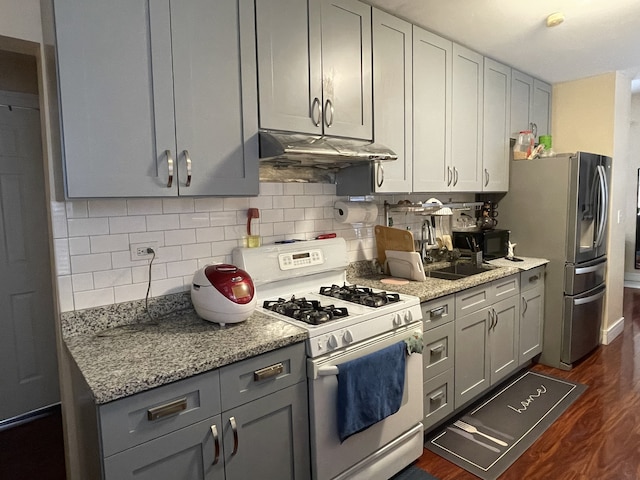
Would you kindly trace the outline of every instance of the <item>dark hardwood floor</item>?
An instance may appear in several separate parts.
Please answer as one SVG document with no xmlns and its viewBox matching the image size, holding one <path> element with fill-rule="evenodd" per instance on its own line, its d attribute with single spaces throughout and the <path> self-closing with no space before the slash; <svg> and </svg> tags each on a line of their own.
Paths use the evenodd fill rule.
<svg viewBox="0 0 640 480">
<path fill-rule="evenodd" d="M 540 365 L 533 366 L 533 370 L 588 385 L 588 389 L 581 396 L 516 462 L 500 476 L 499 480 L 573 479 L 606 480 L 640 480 L 640 290 L 624 289 L 624 312 L 625 322 L 624 333 L 607 346 L 601 346 L 589 357 L 570 371 L 564 371 Z M 426 449 L 416 465 L 442 480 L 472 480 L 478 478 Z"/>
</svg>

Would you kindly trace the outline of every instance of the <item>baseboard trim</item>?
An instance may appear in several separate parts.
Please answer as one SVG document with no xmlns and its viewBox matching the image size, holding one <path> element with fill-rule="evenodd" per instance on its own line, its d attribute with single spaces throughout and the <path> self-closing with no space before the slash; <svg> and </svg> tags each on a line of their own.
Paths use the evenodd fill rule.
<svg viewBox="0 0 640 480">
<path fill-rule="evenodd" d="M 606 329 L 602 330 L 602 344 L 607 345 L 611 343 L 617 337 L 622 334 L 624 327 L 624 317 L 621 317 L 620 319 L 611 325 Z"/>
</svg>

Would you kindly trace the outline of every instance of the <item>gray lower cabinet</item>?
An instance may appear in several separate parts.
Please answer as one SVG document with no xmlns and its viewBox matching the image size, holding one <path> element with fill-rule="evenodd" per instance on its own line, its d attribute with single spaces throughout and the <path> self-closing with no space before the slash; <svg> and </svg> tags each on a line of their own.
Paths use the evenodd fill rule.
<svg viewBox="0 0 640 480">
<path fill-rule="evenodd" d="M 297 344 L 223 367 L 219 369 L 101 406 L 98 411 L 102 449 L 104 480 L 136 479 L 161 480 L 238 480 L 250 478 L 276 478 L 286 480 L 310 479 L 308 410 L 304 344 Z"/>
<path fill-rule="evenodd" d="M 520 324 L 519 363 L 524 364 L 536 355 L 542 352 L 544 315 L 544 301 L 545 287 L 544 283 L 545 267 L 543 266 L 529 271 L 521 272 L 521 291 Z"/>
<path fill-rule="evenodd" d="M 67 197 L 131 197 L 193 195 L 258 195 L 257 92 L 255 66 L 255 14 L 252 0 L 223 0 L 208 2 L 196 0 L 151 2 L 139 0 L 51 0 L 54 5 L 62 144 Z"/>
<path fill-rule="evenodd" d="M 519 338 L 520 332 L 519 299 L 517 295 L 513 295 L 512 297 L 502 300 L 491 307 L 491 313 L 494 319 L 492 327 L 488 330 L 488 337 L 491 372 L 490 380 L 492 386 L 510 374 L 520 365 L 519 358 Z"/>
</svg>

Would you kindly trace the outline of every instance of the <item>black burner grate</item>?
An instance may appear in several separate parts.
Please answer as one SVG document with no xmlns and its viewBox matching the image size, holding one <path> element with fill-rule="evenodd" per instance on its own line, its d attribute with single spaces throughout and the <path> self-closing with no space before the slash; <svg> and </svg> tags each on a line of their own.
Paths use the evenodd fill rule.
<svg viewBox="0 0 640 480">
<path fill-rule="evenodd" d="M 348 309 L 341 307 L 336 307 L 333 305 L 323 306 L 318 300 L 308 300 L 304 297 L 300 298 L 293 296 L 289 299 L 280 298 L 277 300 L 265 300 L 263 303 L 263 308 L 313 325 L 318 325 L 338 318 L 342 318 L 348 316 Z"/>
<path fill-rule="evenodd" d="M 389 293 L 384 291 L 374 292 L 371 288 L 345 284 L 341 286 L 335 284 L 329 287 L 320 287 L 320 294 L 346 301 L 371 307 L 380 307 L 391 303 L 400 302 L 400 295 L 396 293 Z"/>
</svg>

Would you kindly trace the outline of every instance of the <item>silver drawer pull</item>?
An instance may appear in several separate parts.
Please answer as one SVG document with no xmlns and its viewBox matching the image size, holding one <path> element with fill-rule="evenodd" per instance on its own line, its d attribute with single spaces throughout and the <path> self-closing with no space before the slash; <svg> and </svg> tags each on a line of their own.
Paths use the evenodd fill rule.
<svg viewBox="0 0 640 480">
<path fill-rule="evenodd" d="M 188 398 L 184 397 L 163 405 L 162 405 L 148 409 L 147 414 L 147 420 L 152 421 L 162 418 L 176 414 L 187 409 L 187 399 Z"/>
<path fill-rule="evenodd" d="M 261 381 L 270 378 L 274 377 L 284 372 L 284 367 L 282 363 L 278 363 L 273 365 L 254 371 L 254 381 Z"/>
<path fill-rule="evenodd" d="M 184 150 L 184 154 L 186 161 L 187 177 L 185 185 L 187 187 L 191 186 L 192 168 L 192 163 L 188 150 Z"/>
<path fill-rule="evenodd" d="M 434 402 L 442 399 L 443 397 L 444 399 L 444 391 L 442 390 L 440 390 L 429 397 L 431 402 Z"/>
<path fill-rule="evenodd" d="M 538 280 L 539 279 L 538 275 L 534 275 L 534 276 L 529 277 L 529 282 L 532 283 Z"/>
<path fill-rule="evenodd" d="M 214 442 L 214 460 L 211 465 L 214 465 L 218 463 L 220 450 L 219 438 L 217 428 L 215 424 L 210 427 Z"/>
<path fill-rule="evenodd" d="M 165 153 L 167 157 L 168 167 L 168 175 L 167 188 L 171 188 L 172 186 L 173 179 L 174 173 L 174 165 L 170 150 L 166 150 Z"/>
<path fill-rule="evenodd" d="M 445 312 L 445 308 L 446 307 L 443 306 L 430 310 L 430 318 L 439 317 L 441 317 Z"/>
<path fill-rule="evenodd" d="M 236 454 L 238 452 L 238 448 L 239 444 L 238 435 L 237 424 L 235 419 L 233 416 L 229 418 L 229 422 L 232 429 L 233 435 L 233 450 L 231 454 L 232 456 Z"/>
<path fill-rule="evenodd" d="M 437 345 L 437 346 L 430 348 L 431 355 L 433 355 L 441 353 L 444 351 L 444 345 L 442 344 Z"/>
</svg>

